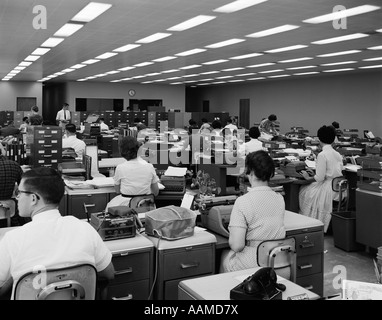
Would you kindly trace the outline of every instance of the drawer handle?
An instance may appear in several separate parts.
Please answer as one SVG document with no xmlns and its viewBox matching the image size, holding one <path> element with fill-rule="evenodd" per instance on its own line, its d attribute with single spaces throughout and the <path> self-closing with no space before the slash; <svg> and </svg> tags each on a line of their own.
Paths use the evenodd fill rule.
<svg viewBox="0 0 382 320">
<path fill-rule="evenodd" d="M 84 208 L 88 209 L 86 208 L 92 208 L 96 206 L 95 204 L 85 204 L 84 202 Z"/>
<path fill-rule="evenodd" d="M 200 266 L 199 265 L 199 264 L 197 261 L 196 263 L 188 264 L 181 263 L 181 268 L 184 269 L 192 268 Z"/>
<path fill-rule="evenodd" d="M 51 145 L 42 145 L 46 148 L 51 148 L 53 146 Z"/>
<path fill-rule="evenodd" d="M 119 271 L 115 271 L 115 275 L 119 275 L 128 274 L 133 272 L 133 268 L 132 267 L 128 267 L 127 269 Z"/>
<path fill-rule="evenodd" d="M 313 288 L 313 285 L 308 285 L 310 286 L 303 287 L 308 290 L 313 290 L 314 286 Z"/>
<path fill-rule="evenodd" d="M 42 157 L 47 158 L 51 158 L 53 156 L 51 155 L 45 155 Z"/>
<path fill-rule="evenodd" d="M 128 252 L 123 252 L 125 253 L 120 253 L 119 256 L 123 257 L 128 255 L 130 253 Z"/>
<path fill-rule="evenodd" d="M 44 135 L 44 138 L 51 138 L 53 136 L 51 135 Z"/>
<path fill-rule="evenodd" d="M 124 297 L 120 297 L 118 298 L 116 297 L 112 297 L 112 300 L 131 300 L 133 299 L 133 295 L 131 294 L 128 295 Z"/>
<path fill-rule="evenodd" d="M 308 265 L 303 265 L 297 267 L 301 270 L 312 268 L 314 266 L 311 264 L 306 264 Z"/>
<path fill-rule="evenodd" d="M 314 243 L 308 242 L 310 243 L 302 244 L 301 243 L 300 248 L 304 249 L 314 247 Z"/>
</svg>

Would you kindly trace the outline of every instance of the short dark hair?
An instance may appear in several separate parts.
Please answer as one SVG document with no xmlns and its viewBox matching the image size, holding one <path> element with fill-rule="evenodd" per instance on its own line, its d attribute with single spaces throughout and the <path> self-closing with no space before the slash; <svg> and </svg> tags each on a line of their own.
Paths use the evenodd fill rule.
<svg viewBox="0 0 382 320">
<path fill-rule="evenodd" d="M 204 123 L 208 123 L 208 120 L 206 118 L 202 118 L 201 121 Z"/>
<path fill-rule="evenodd" d="M 135 137 L 130 136 L 126 136 L 124 137 L 120 137 L 119 142 L 119 149 L 121 156 L 127 160 L 131 160 L 137 158 L 137 155 L 140 145 Z"/>
<path fill-rule="evenodd" d="M 259 130 L 258 127 L 254 126 L 249 129 L 249 134 L 250 138 L 257 139 L 261 135 Z"/>
<path fill-rule="evenodd" d="M 25 117 L 23 117 L 23 121 L 28 121 L 29 119 L 27 116 Z"/>
<path fill-rule="evenodd" d="M 214 120 L 211 124 L 212 128 L 215 129 L 221 129 L 222 127 L 222 125 L 220 121 L 218 120 Z"/>
<path fill-rule="evenodd" d="M 28 190 L 27 191 L 34 192 L 41 196 L 47 204 L 59 204 L 61 200 L 64 195 L 65 189 L 65 185 L 60 173 L 56 170 L 52 168 L 44 167 L 37 167 L 23 173 L 22 177 L 25 186 Z"/>
<path fill-rule="evenodd" d="M 325 126 L 320 127 L 317 132 L 317 135 L 320 141 L 326 144 L 331 144 L 334 142 L 336 134 L 335 129 L 333 126 L 327 126 L 323 125 Z"/>
<path fill-rule="evenodd" d="M 99 121 L 105 121 L 103 117 L 101 117 L 100 116 Z"/>
<path fill-rule="evenodd" d="M 335 129 L 339 129 L 340 126 L 338 122 L 337 121 L 333 121 L 332 124 L 332 125 Z"/>
<path fill-rule="evenodd" d="M 277 116 L 274 114 L 272 114 L 268 116 L 268 120 L 272 121 L 276 121 L 277 120 Z"/>
<path fill-rule="evenodd" d="M 76 133 L 76 126 L 73 124 L 67 124 L 65 127 L 66 130 L 72 133 Z"/>
<path fill-rule="evenodd" d="M 228 123 L 232 123 L 233 122 L 232 118 L 228 118 L 227 121 Z"/>
<path fill-rule="evenodd" d="M 190 119 L 189 121 L 189 125 L 196 125 L 196 121 L 194 119 Z"/>
<path fill-rule="evenodd" d="M 69 105 L 69 104 L 65 102 L 64 104 L 63 102 L 63 107 L 68 107 Z"/>
<path fill-rule="evenodd" d="M 247 155 L 245 160 L 246 174 L 248 175 L 252 172 L 254 172 L 255 176 L 262 181 L 269 181 L 274 175 L 275 170 L 275 166 L 273 160 L 267 152 L 262 150 L 252 152 Z"/>
<path fill-rule="evenodd" d="M 40 111 L 39 110 L 38 106 L 33 106 L 31 109 L 32 111 L 36 112 Z"/>
</svg>

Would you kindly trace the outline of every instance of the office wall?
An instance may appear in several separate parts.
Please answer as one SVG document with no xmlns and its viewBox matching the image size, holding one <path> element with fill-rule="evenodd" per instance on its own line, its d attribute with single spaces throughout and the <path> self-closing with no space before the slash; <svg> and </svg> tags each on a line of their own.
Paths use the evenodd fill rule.
<svg viewBox="0 0 382 320">
<path fill-rule="evenodd" d="M 276 114 L 280 122 L 280 131 L 284 133 L 289 131 L 291 126 L 302 126 L 315 136 L 319 127 L 324 124 L 329 124 L 334 120 L 339 122 L 341 128 L 354 128 L 359 130 L 363 137 L 363 129 L 370 129 L 375 135 L 382 136 L 382 72 L 362 72 L 357 74 L 325 75 L 317 77 L 302 77 L 298 79 L 269 80 L 260 82 L 256 81 L 249 84 L 223 85 L 207 88 L 187 89 L 187 96 L 192 95 L 192 105 L 201 106 L 203 100 L 210 100 L 210 112 L 226 111 L 233 115 L 239 115 L 239 99 L 250 99 L 250 121 L 251 125 L 272 113 Z"/>
<path fill-rule="evenodd" d="M 145 85 L 122 83 L 99 83 L 69 82 L 67 85 L 67 94 L 66 99 L 70 106 L 71 111 L 75 111 L 75 98 L 97 98 L 120 99 L 124 99 L 124 111 L 128 105 L 129 107 L 129 99 L 162 99 L 166 110 L 171 109 L 180 109 L 183 113 L 185 110 L 185 86 L 153 85 L 149 84 Z M 136 93 L 133 97 L 128 96 L 128 92 L 130 89 L 134 89 Z"/>
<path fill-rule="evenodd" d="M 42 107 L 42 84 L 35 82 L 25 82 L 7 81 L 9 82 L 0 81 L 0 110 L 16 111 L 17 101 L 17 97 L 35 97 L 37 102 L 37 106 Z"/>
</svg>

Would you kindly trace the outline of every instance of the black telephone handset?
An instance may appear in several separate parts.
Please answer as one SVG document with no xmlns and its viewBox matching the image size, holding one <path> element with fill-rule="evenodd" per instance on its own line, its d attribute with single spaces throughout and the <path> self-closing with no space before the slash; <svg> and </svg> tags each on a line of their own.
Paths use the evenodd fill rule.
<svg viewBox="0 0 382 320">
<path fill-rule="evenodd" d="M 281 292 L 286 290 L 286 286 L 277 282 L 277 276 L 275 272 L 271 267 L 265 267 L 260 269 L 255 273 L 247 278 L 239 285 L 234 288 L 230 291 L 230 298 L 240 300 L 272 300 L 281 299 Z"/>
</svg>

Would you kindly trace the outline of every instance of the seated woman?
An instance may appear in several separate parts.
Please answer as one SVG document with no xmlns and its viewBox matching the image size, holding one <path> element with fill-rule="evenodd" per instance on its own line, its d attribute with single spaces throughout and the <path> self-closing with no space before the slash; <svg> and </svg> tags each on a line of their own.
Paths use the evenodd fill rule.
<svg viewBox="0 0 382 320">
<path fill-rule="evenodd" d="M 127 160 L 116 167 L 114 178 L 115 190 L 118 195 L 109 202 L 106 207 L 106 211 L 109 207 L 118 206 L 128 206 L 130 202 L 131 196 L 140 195 L 154 194 L 156 197 L 159 193 L 159 189 L 158 185 L 159 179 L 152 164 L 147 162 L 137 155 L 140 145 L 136 138 L 131 136 L 121 137 L 119 144 L 120 155 Z"/>
<path fill-rule="evenodd" d="M 342 176 L 343 164 L 342 156 L 331 147 L 336 135 L 335 130 L 332 126 L 322 126 L 317 133 L 322 150 L 317 156 L 315 176 L 311 177 L 307 172 L 302 172 L 303 178 L 313 183 L 301 187 L 299 193 L 299 198 L 300 214 L 302 214 L 319 220 L 324 223 L 324 232 L 327 231 L 331 218 L 332 206 L 333 200 L 338 200 L 338 193 L 332 190 L 332 181 L 334 177 Z"/>
<path fill-rule="evenodd" d="M 268 186 L 269 179 L 274 175 L 275 167 L 272 159 L 267 152 L 260 150 L 247 155 L 245 160 L 246 170 L 251 187 L 250 191 L 236 200 L 230 217 L 229 229 L 230 233 L 229 240 L 230 249 L 222 252 L 220 272 L 228 272 L 257 267 L 257 248 L 260 243 L 265 240 L 280 239 L 285 237 L 284 219 L 285 209 L 285 203 L 282 195 L 275 192 Z"/>
</svg>

